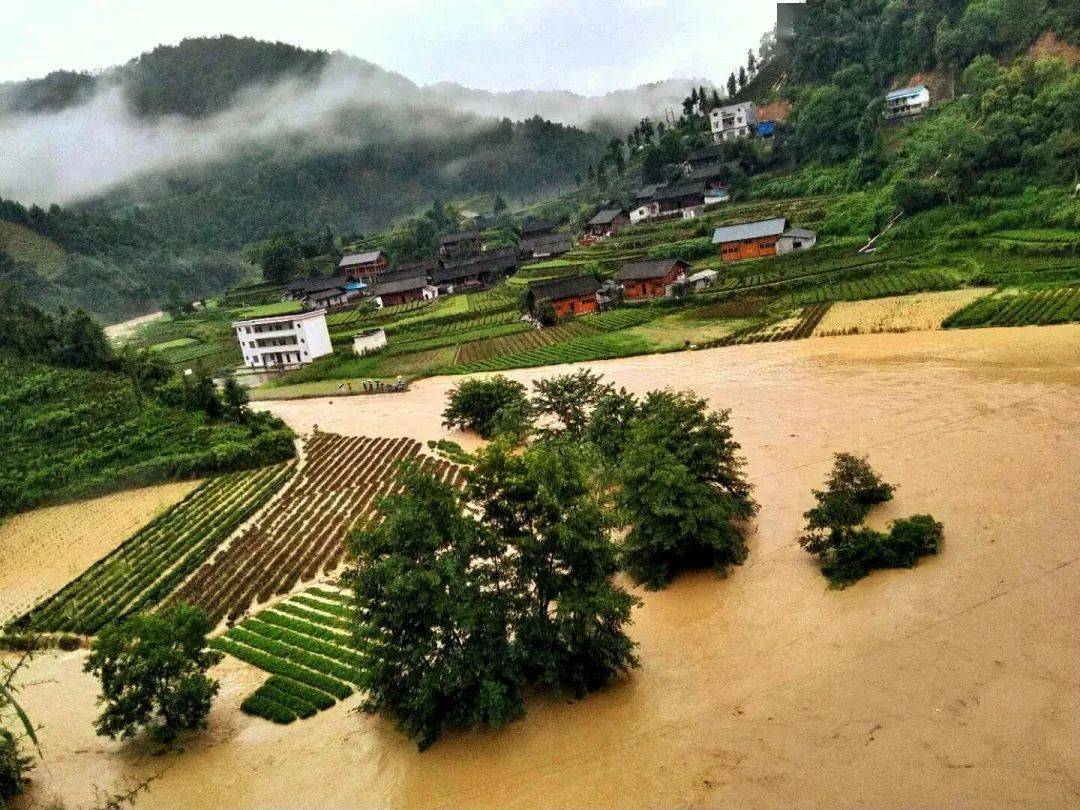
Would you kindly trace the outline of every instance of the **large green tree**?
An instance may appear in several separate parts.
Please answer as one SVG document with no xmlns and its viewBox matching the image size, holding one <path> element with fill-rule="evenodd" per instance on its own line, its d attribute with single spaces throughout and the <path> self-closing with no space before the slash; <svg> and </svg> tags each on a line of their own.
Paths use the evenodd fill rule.
<svg viewBox="0 0 1080 810">
<path fill-rule="evenodd" d="M 633 578 L 651 589 L 665 586 L 682 570 L 709 567 L 720 569 L 743 562 L 747 554 L 743 523 L 757 511 L 750 484 L 744 476 L 744 463 L 730 426 L 728 411 L 710 411 L 706 401 L 688 392 L 653 391 L 643 401 L 625 438 L 625 445 L 618 464 L 619 502 L 630 528 L 623 544 L 623 565 Z"/>
<path fill-rule="evenodd" d="M 466 514 L 460 493 L 448 484 L 413 466 L 400 477 L 402 492 L 382 502 L 383 521 L 354 534 L 349 541 L 358 563 L 351 577 L 364 620 L 356 629 L 360 643 L 372 649 L 371 662 L 363 673 L 365 711 L 390 715 L 424 750 L 448 728 L 481 724 L 497 727 L 523 713 L 518 666 L 507 631 L 515 597 L 511 567 L 497 538 L 485 532 Z"/>
<path fill-rule="evenodd" d="M 98 734 L 114 739 L 132 737 L 142 728 L 147 728 L 158 741 L 169 742 L 184 730 L 205 728 L 211 704 L 219 689 L 219 683 L 206 676 L 207 669 L 222 658 L 221 654 L 208 648 L 206 636 L 212 627 L 202 610 L 182 603 L 173 603 L 157 613 L 136 614 L 118 623 L 107 625 L 94 640 L 84 670 L 100 678 L 102 691 L 98 701 L 105 707 L 95 724 Z"/>
</svg>

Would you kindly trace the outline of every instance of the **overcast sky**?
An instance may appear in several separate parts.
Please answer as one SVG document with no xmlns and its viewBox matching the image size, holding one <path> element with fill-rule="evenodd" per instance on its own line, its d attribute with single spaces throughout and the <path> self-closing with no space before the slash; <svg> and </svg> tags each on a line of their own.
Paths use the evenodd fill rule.
<svg viewBox="0 0 1080 810">
<path fill-rule="evenodd" d="M 487 90 L 567 89 L 590 95 L 670 77 L 700 77 L 721 82 L 775 22 L 775 3 L 763 0 L 468 0 L 452 3 L 435 0 L 72 0 L 34 0 L 7 16 L 0 52 L 0 81 L 39 77 L 54 69 L 94 70 L 120 63 L 160 43 L 175 43 L 185 37 L 227 33 L 283 41 L 313 49 L 341 50 L 366 59 L 423 84 L 447 80 Z"/>
</svg>

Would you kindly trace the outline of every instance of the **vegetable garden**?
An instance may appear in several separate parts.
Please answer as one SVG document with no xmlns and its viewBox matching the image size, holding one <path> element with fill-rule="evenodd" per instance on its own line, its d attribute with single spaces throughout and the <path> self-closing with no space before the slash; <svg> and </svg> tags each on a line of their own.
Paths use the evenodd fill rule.
<svg viewBox="0 0 1080 810">
<path fill-rule="evenodd" d="M 421 444 L 411 439 L 349 437 L 320 432 L 306 443 L 305 458 L 294 477 L 267 509 L 178 590 L 174 598 L 203 608 L 215 623 L 227 616 L 232 621 L 243 615 L 253 603 L 266 601 L 339 566 L 345 553 L 345 534 L 358 523 L 371 518 L 380 499 L 392 491 L 399 461 L 421 459 L 449 480 L 456 480 L 458 467 L 421 454 Z"/>
<path fill-rule="evenodd" d="M 217 547 L 276 492 L 292 473 L 295 465 L 289 464 L 221 476 L 204 483 L 181 502 L 145 526 L 115 551 L 97 562 L 78 578 L 19 621 L 38 631 L 70 631 L 93 634 L 107 623 L 130 613 L 153 607 L 170 594 L 179 583 L 206 561 Z"/>
<path fill-rule="evenodd" d="M 314 715 L 352 694 L 364 664 L 364 654 L 356 648 L 352 632 L 355 621 L 355 612 L 349 594 L 328 588 L 314 587 L 245 620 L 211 642 L 212 646 L 269 673 L 271 677 L 241 703 L 241 708 L 245 713 L 283 724 Z"/>
<path fill-rule="evenodd" d="M 961 328 L 1005 326 L 1046 325 L 1080 321 L 1080 287 L 1062 287 L 980 299 L 950 316 L 941 324 L 946 328 Z"/>
</svg>

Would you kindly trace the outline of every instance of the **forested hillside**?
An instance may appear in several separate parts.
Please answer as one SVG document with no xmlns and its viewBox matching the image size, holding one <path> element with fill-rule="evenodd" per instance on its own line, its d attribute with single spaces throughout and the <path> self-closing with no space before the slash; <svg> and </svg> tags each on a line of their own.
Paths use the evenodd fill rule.
<svg viewBox="0 0 1080 810">
<path fill-rule="evenodd" d="M 222 397 L 207 376 L 173 377 L 167 366 L 150 354 L 114 353 L 99 327 L 84 313 L 63 311 L 53 317 L 25 303 L 9 290 L 0 289 L 0 432 L 6 441 L 0 461 L 0 517 L 37 504 L 93 495 L 128 487 L 263 465 L 292 457 L 292 432 L 273 416 L 247 411 L 243 394 L 231 385 Z"/>
</svg>

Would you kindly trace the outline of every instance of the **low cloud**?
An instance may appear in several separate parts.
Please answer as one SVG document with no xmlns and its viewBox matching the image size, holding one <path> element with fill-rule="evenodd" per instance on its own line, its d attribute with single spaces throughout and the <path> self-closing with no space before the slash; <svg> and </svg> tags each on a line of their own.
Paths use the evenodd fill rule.
<svg viewBox="0 0 1080 810">
<path fill-rule="evenodd" d="M 488 93 L 445 83 L 421 89 L 396 74 L 385 72 L 341 54 L 331 58 L 317 79 L 289 78 L 268 86 L 252 86 L 239 95 L 230 108 L 207 119 L 193 120 L 179 115 L 143 120 L 129 109 L 120 79 L 103 77 L 95 94 L 82 104 L 55 112 L 0 114 L 0 196 L 43 205 L 86 198 L 152 173 L 219 160 L 245 144 L 268 145 L 293 151 L 350 149 L 373 143 L 454 137 L 506 116 L 518 120 L 535 115 L 573 125 L 592 126 L 603 120 L 623 128 L 644 115 L 656 116 L 669 106 L 677 109 L 691 82 L 667 82 L 590 98 L 564 92 Z"/>
</svg>

